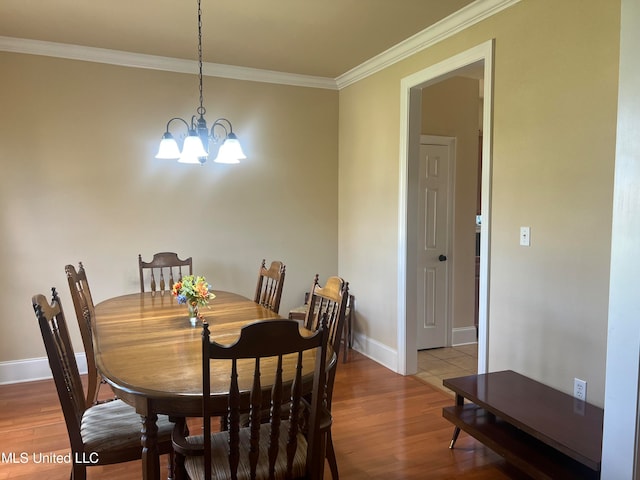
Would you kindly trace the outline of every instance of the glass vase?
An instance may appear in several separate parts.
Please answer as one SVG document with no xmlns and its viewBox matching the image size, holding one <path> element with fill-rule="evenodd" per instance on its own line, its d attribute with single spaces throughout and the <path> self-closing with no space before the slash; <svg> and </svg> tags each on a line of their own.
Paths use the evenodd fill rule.
<svg viewBox="0 0 640 480">
<path fill-rule="evenodd" d="M 191 326 L 194 327 L 197 325 L 198 313 L 198 306 L 196 305 L 189 305 L 188 308 L 189 314 L 189 318 Z"/>
</svg>

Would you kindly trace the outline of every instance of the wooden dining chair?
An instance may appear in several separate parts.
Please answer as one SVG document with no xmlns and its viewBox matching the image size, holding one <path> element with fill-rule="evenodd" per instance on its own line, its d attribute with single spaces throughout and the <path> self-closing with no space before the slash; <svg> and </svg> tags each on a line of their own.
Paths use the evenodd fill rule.
<svg viewBox="0 0 640 480">
<path fill-rule="evenodd" d="M 341 336 L 342 350 L 343 362 L 346 362 L 348 357 L 348 351 L 352 348 L 353 342 L 353 320 L 355 312 L 355 295 L 349 294 L 345 311 L 345 316 L 343 332 Z M 289 311 L 288 318 L 303 321 L 305 320 L 307 314 L 310 292 L 306 292 L 304 298 L 304 303 L 297 307 L 295 307 Z"/>
<path fill-rule="evenodd" d="M 286 266 L 280 261 L 273 261 L 267 270 L 265 260 L 263 258 L 259 271 L 257 284 L 254 298 L 254 302 L 259 304 L 268 309 L 278 313 L 284 284 Z"/>
<path fill-rule="evenodd" d="M 52 287 L 52 300 L 49 304 L 44 295 L 39 294 L 32 297 L 32 303 L 39 325 L 52 374 L 65 420 L 71 447 L 72 470 L 71 475 L 72 480 L 86 479 L 86 466 L 120 463 L 140 459 L 142 454 L 141 437 L 141 418 L 132 407 L 120 400 L 113 401 L 87 407 L 80 377 L 67 325 L 60 300 L 56 289 Z M 172 454 L 171 433 L 173 426 L 166 416 L 158 415 L 158 452 Z M 174 460 L 169 460 L 169 477 L 173 476 L 172 468 Z"/>
<path fill-rule="evenodd" d="M 302 324 L 308 329 L 314 331 L 319 327 L 322 319 L 326 319 L 329 336 L 329 343 L 332 347 L 336 357 L 336 361 L 332 368 L 327 370 L 327 376 L 325 397 L 327 408 L 331 409 L 333 389 L 344 327 L 347 304 L 349 299 L 349 284 L 340 277 L 336 276 L 329 277 L 323 288 L 319 283 L 319 277 L 316 273 L 308 298 L 307 309 Z M 326 458 L 329 465 L 333 480 L 338 480 L 339 476 L 335 451 L 333 445 L 331 431 L 329 426 L 326 441 Z"/>
<path fill-rule="evenodd" d="M 94 305 L 86 273 L 82 262 L 79 262 L 78 270 L 72 265 L 66 265 L 65 270 L 67 277 L 71 296 L 74 306 L 76 316 L 85 352 L 87 367 L 87 376 L 88 378 L 86 396 L 86 407 L 93 405 L 98 403 L 98 397 L 100 386 L 105 383 L 96 366 L 94 349 L 93 345 L 92 324 L 95 312 Z"/>
<path fill-rule="evenodd" d="M 153 259 L 149 262 L 143 261 L 140 253 L 138 257 L 140 284 L 140 292 L 145 293 L 145 276 L 149 284 L 150 290 L 154 295 L 159 285 L 159 291 L 163 294 L 172 288 L 174 283 L 182 279 L 183 274 L 193 275 L 192 256 L 183 260 L 179 258 L 177 254 L 173 252 L 161 252 L 153 255 Z M 168 284 L 164 279 L 168 279 Z"/>
<path fill-rule="evenodd" d="M 304 337 L 300 334 L 298 322 L 286 319 L 253 322 L 243 327 L 239 339 L 233 345 L 221 345 L 210 341 L 208 323 L 203 324 L 203 412 L 204 426 L 203 435 L 184 438 L 181 427 L 174 430 L 174 449 L 185 456 L 184 466 L 191 479 L 213 479 L 248 478 L 265 479 L 272 478 L 323 479 L 325 436 L 322 432 L 331 421 L 331 414 L 324 404 L 328 329 L 322 325 L 314 335 Z M 229 360 L 231 367 L 228 401 L 228 430 L 211 433 L 210 387 L 211 363 Z M 253 371 L 252 377 L 238 380 L 239 365 L 250 365 Z M 303 380 L 313 375 L 312 393 L 308 398 L 303 397 Z M 290 402 L 290 414 L 287 419 L 280 416 L 281 407 L 285 402 Z M 249 426 L 241 427 L 239 419 L 241 413 L 249 411 Z M 315 358 L 312 369 L 303 368 L 303 358 L 309 355 Z M 305 426 L 289 419 L 299 419 L 303 410 L 309 411 Z M 274 380 L 264 381 L 266 369 L 275 371 Z M 262 422 L 262 412 L 268 409 L 271 413 L 268 423 Z M 190 455 L 195 445 L 196 455 Z"/>
</svg>

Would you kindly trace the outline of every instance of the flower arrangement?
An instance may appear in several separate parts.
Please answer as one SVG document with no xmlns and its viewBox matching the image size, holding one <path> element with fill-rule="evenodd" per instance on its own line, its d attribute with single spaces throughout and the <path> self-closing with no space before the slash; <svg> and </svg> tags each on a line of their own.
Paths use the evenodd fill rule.
<svg viewBox="0 0 640 480">
<path fill-rule="evenodd" d="M 179 304 L 186 304 L 189 310 L 190 317 L 202 317 L 197 308 L 204 306 L 208 306 L 209 301 L 214 299 L 215 295 L 210 291 L 212 287 L 207 282 L 204 276 L 187 275 L 173 285 L 172 290 L 172 294 L 176 297 Z"/>
</svg>

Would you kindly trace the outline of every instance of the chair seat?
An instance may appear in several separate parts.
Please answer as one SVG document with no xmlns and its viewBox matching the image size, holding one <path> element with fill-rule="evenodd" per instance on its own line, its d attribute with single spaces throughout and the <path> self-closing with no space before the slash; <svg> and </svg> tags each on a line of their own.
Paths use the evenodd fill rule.
<svg viewBox="0 0 640 480">
<path fill-rule="evenodd" d="M 298 318 L 298 315 L 302 315 L 302 319 L 303 318 L 307 311 L 307 305 L 301 305 L 301 306 L 294 308 L 289 311 L 290 319 L 292 314 L 297 316 L 294 318 Z"/>
<path fill-rule="evenodd" d="M 219 480 L 231 479 L 228 456 L 229 446 L 229 438 L 228 431 L 212 434 L 212 479 Z M 268 467 L 268 453 L 267 448 L 269 444 L 270 424 L 262 424 L 260 430 L 259 454 L 256 473 L 257 478 L 269 478 Z M 248 456 L 250 445 L 250 431 L 248 427 L 240 429 L 240 463 L 238 469 L 238 480 L 250 479 L 250 469 L 248 461 Z M 286 453 L 289 422 L 284 420 L 280 425 L 279 448 L 275 470 L 275 479 L 284 479 L 286 472 Z M 297 448 L 293 463 L 293 478 L 304 478 L 306 461 L 307 445 L 306 437 L 298 432 L 297 437 Z M 191 479 L 202 479 L 204 474 L 204 456 L 187 456 L 185 460 L 185 469 Z M 188 444 L 199 446 L 203 444 L 204 440 L 202 435 L 186 437 Z"/>
<path fill-rule="evenodd" d="M 121 400 L 115 400 L 93 406 L 84 412 L 81 423 L 81 434 L 86 452 L 96 452 L 103 461 L 102 452 L 110 454 L 115 450 L 141 449 L 141 432 L 142 422 L 141 417 L 134 408 L 128 405 Z M 170 442 L 173 423 L 169 422 L 168 416 L 159 415 L 157 420 L 158 430 L 158 444 Z"/>
</svg>

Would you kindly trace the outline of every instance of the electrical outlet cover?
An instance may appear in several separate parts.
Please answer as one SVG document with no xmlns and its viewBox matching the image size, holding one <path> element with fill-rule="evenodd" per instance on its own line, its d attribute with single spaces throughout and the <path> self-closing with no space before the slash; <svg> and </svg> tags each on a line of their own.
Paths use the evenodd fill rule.
<svg viewBox="0 0 640 480">
<path fill-rule="evenodd" d="M 574 397 L 579 400 L 586 401 L 587 386 L 587 382 L 578 378 L 574 378 Z"/>
</svg>

